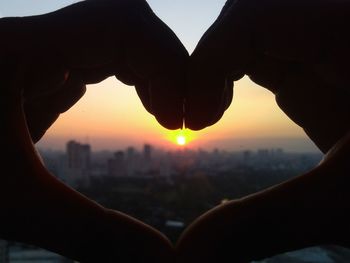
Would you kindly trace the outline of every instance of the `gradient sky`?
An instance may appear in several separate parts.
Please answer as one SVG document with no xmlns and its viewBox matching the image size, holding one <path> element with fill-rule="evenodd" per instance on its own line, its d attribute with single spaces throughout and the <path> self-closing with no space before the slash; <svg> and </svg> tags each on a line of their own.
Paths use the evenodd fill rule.
<svg viewBox="0 0 350 263">
<path fill-rule="evenodd" d="M 64 114 L 59 119 L 39 143 L 40 147 L 64 148 L 65 143 L 69 138 L 91 143 L 94 149 L 112 149 L 121 148 L 131 145 L 140 145 L 144 143 L 166 146 L 173 145 L 169 140 L 175 133 L 165 129 L 158 124 L 153 117 L 144 110 L 133 88 L 122 84 L 114 78 L 110 78 L 99 84 L 88 86 L 87 94 L 71 110 Z M 211 148 L 216 147 L 228 149 L 266 147 L 284 147 L 288 150 L 315 150 L 315 146 L 307 139 L 303 131 L 289 120 L 278 108 L 270 92 L 252 83 L 247 77 L 235 84 L 235 94 L 233 102 L 220 122 L 210 127 L 198 132 L 191 133 L 192 140 L 187 147 Z M 191 54 L 201 36 L 216 18 L 224 4 L 225 0 L 147 0 L 156 13 L 178 36 Z M 24 16 L 40 14 L 52 11 L 78 1 L 60 0 L 0 0 L 0 16 Z M 294 138 L 294 140 L 287 140 L 287 138 Z"/>
</svg>

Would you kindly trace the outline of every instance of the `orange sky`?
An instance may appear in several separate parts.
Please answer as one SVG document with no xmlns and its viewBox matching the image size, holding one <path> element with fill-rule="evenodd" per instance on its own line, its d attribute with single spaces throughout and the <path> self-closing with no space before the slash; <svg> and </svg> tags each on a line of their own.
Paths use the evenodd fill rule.
<svg viewBox="0 0 350 263">
<path fill-rule="evenodd" d="M 153 116 L 145 111 L 133 87 L 124 85 L 114 78 L 110 78 L 99 84 L 89 86 L 86 95 L 69 111 L 61 116 L 38 145 L 46 148 L 53 145 L 62 149 L 66 140 L 73 139 L 84 142 L 89 142 L 96 148 L 115 148 L 136 144 L 149 143 L 159 146 L 168 146 L 174 144 L 170 141 L 178 131 L 169 131 L 158 124 Z M 190 141 L 187 147 L 200 147 L 213 140 L 255 138 L 278 138 L 305 137 L 304 132 L 296 125 L 291 122 L 279 109 L 274 100 L 274 96 L 268 91 L 252 83 L 247 77 L 235 84 L 235 93 L 233 103 L 219 123 L 198 132 L 187 132 Z"/>
</svg>

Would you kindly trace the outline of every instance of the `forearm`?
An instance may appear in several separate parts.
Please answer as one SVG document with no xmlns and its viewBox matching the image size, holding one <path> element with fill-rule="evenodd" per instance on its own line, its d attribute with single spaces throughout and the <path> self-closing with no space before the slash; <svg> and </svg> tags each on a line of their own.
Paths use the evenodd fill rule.
<svg viewBox="0 0 350 263">
<path fill-rule="evenodd" d="M 0 145 L 6 154 L 2 157 L 1 164 L 3 169 L 10 172 L 1 174 L 0 197 L 0 205 L 2 212 L 0 233 L 1 237 L 11 240 L 24 242 L 43 247 L 76 259 L 83 259 L 83 255 L 79 254 L 78 247 L 85 247 L 80 243 L 90 240 L 87 236 L 90 231 L 92 237 L 96 237 L 94 224 L 103 219 L 104 212 L 103 208 L 85 198 L 61 183 L 46 171 L 35 152 L 27 131 L 21 107 L 20 94 L 14 92 L 2 101 L 0 114 L 2 125 L 2 136 L 7 139 L 1 141 Z"/>
<path fill-rule="evenodd" d="M 304 175 L 267 190 L 238 201 L 236 210 L 246 216 L 243 224 L 242 232 L 238 232 L 238 248 L 241 243 L 243 248 L 249 249 L 249 253 L 244 254 L 263 258 L 284 252 L 311 246 L 328 244 L 349 245 L 348 214 L 350 196 L 348 192 L 350 171 L 348 164 L 350 153 L 350 137 L 346 136 L 337 144 L 318 167 Z M 233 208 L 236 203 L 232 203 Z"/>
<path fill-rule="evenodd" d="M 10 199 L 8 195 L 6 205 L 2 207 L 3 215 L 1 221 L 1 237 L 6 239 L 33 245 L 52 251 L 80 262 L 121 262 L 125 261 L 136 262 L 142 262 L 140 257 L 145 255 L 146 250 L 139 254 L 134 251 L 151 245 L 154 234 L 150 228 L 146 234 L 140 222 L 133 221 L 125 215 L 115 212 L 111 212 L 101 207 L 58 182 L 54 182 L 54 178 L 47 177 L 46 182 L 41 184 L 36 180 L 29 180 L 24 183 L 26 189 L 17 188 L 18 192 L 13 192 Z M 161 242 L 159 242 L 160 254 L 162 250 Z M 27 170 L 25 176 L 30 176 Z M 153 250 L 149 249 L 150 255 Z"/>
<path fill-rule="evenodd" d="M 233 262 L 243 263 L 261 259 L 285 252 L 317 245 L 334 244 L 350 246 L 348 223 L 350 219 L 348 215 L 350 195 L 348 190 L 350 183 L 348 162 L 350 154 L 350 136 L 339 142 L 327 156 L 324 162 L 308 173 L 281 184 L 242 199 L 226 203 L 208 212 L 187 229 L 177 246 L 178 251 L 183 263 L 197 262 L 226 262 L 227 257 Z"/>
<path fill-rule="evenodd" d="M 1 224 L 0 233 L 2 238 L 34 245 L 57 253 L 80 262 L 134 262 L 140 263 L 147 259 L 153 262 L 165 262 L 172 252 L 171 244 L 163 237 L 153 229 L 125 215 L 118 212 L 107 210 L 64 185 L 47 173 L 41 180 L 37 173 L 32 178 L 18 183 L 17 191 L 13 193 L 14 186 L 9 187 L 13 192 L 6 197 L 5 203 L 2 207 L 3 215 L 0 220 Z M 24 176 L 31 177 L 30 171 L 26 170 Z"/>
<path fill-rule="evenodd" d="M 247 198 L 231 205 L 238 207 L 231 211 L 236 211 L 237 215 L 233 214 L 232 223 L 232 230 L 234 242 L 231 243 L 233 255 L 244 262 L 246 260 L 261 259 L 286 252 L 313 246 L 331 244 L 336 244 L 340 245 L 345 244 L 344 240 L 347 236 L 346 200 L 341 199 L 342 186 L 334 184 L 326 181 L 322 182 L 322 178 L 317 178 L 319 175 L 316 173 L 306 175 L 288 183 Z M 242 219 L 237 225 L 236 217 Z"/>
<path fill-rule="evenodd" d="M 78 261 L 86 262 L 144 262 L 144 257 L 154 262 L 162 262 L 173 252 L 168 240 L 157 231 L 123 214 L 107 210 L 60 182 L 47 171 L 36 154 L 26 126 L 19 92 L 11 95 L 6 99 L 6 103 L 1 103 L 0 120 L 3 125 L 1 131 L 5 139 L 0 141 L 0 145 L 5 154 L 1 161 L 3 169 L 11 172 L 1 174 L 0 195 L 0 206 L 2 213 L 0 220 L 0 237 L 11 240 L 23 242 L 42 247 Z"/>
</svg>

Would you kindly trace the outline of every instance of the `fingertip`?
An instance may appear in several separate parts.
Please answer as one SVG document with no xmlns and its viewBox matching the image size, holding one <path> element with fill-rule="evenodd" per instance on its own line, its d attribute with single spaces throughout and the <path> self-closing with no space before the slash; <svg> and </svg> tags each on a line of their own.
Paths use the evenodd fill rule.
<svg viewBox="0 0 350 263">
<path fill-rule="evenodd" d="M 163 74 L 154 78 L 150 82 L 150 97 L 151 107 L 152 113 L 160 124 L 164 127 L 168 129 L 173 130 L 179 129 L 183 127 L 184 111 L 184 91 L 186 83 L 184 77 L 177 77 L 171 74 L 173 76 L 167 76 Z"/>
<path fill-rule="evenodd" d="M 51 104 L 47 106 L 54 112 L 63 113 L 67 111 L 77 102 L 84 96 L 87 90 L 86 86 L 80 79 L 76 79 L 73 77 L 69 79 L 68 79 L 63 88 L 59 91 L 54 94 L 51 95 L 51 99 L 48 98 L 46 104 Z"/>
<path fill-rule="evenodd" d="M 240 13 L 240 8 L 233 8 L 233 4 L 237 1 L 228 1 L 220 16 L 210 29 L 203 36 L 190 58 L 189 77 L 189 89 L 186 97 L 185 118 L 186 126 L 194 130 L 199 130 L 214 124 L 221 118 L 232 102 L 233 94 L 233 90 L 227 87 L 228 79 L 236 81 L 245 76 L 246 67 L 251 63 L 254 54 L 253 49 L 253 31 L 243 22 L 248 18 L 244 14 Z"/>
<path fill-rule="evenodd" d="M 190 74 L 189 81 L 189 88 L 187 92 L 185 108 L 185 123 L 187 128 L 194 130 L 201 130 L 216 123 L 222 116 L 225 110 L 227 102 L 226 103 L 225 89 L 226 81 L 224 76 L 215 72 L 211 73 L 208 71 L 199 71 L 195 70 Z"/>
<path fill-rule="evenodd" d="M 169 118 L 164 116 L 156 115 L 155 117 L 158 123 L 165 128 L 171 130 L 177 130 L 183 128 L 183 119 L 181 118 L 173 118 L 169 119 Z"/>
<path fill-rule="evenodd" d="M 232 103 L 234 92 L 234 83 L 231 79 L 227 79 L 226 82 L 226 86 L 224 94 L 224 111 L 225 111 L 229 108 Z"/>
<path fill-rule="evenodd" d="M 135 89 L 140 99 L 143 106 L 147 111 L 148 112 L 153 115 L 153 111 L 152 111 L 150 98 L 149 89 L 149 85 L 146 83 L 140 83 L 139 81 L 139 83 L 135 85 Z"/>
</svg>

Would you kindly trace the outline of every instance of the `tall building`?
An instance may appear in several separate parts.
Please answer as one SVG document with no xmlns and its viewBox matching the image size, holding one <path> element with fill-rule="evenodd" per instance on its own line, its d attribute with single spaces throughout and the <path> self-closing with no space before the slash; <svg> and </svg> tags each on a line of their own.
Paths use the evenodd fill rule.
<svg viewBox="0 0 350 263">
<path fill-rule="evenodd" d="M 245 164 L 251 163 L 249 162 L 251 161 L 253 156 L 253 152 L 249 150 L 245 150 L 244 152 L 243 150 L 243 160 Z"/>
<path fill-rule="evenodd" d="M 136 155 L 136 151 L 135 148 L 130 146 L 130 147 L 127 148 L 127 154 L 126 159 L 127 157 L 127 161 L 131 161 L 135 160 Z"/>
<path fill-rule="evenodd" d="M 126 164 L 125 155 L 123 151 L 119 151 L 114 154 L 114 158 L 108 160 L 108 175 L 111 176 L 125 176 L 127 173 Z"/>
<path fill-rule="evenodd" d="M 153 150 L 151 145 L 149 144 L 145 144 L 143 149 L 143 153 L 142 164 L 140 167 L 140 169 L 141 173 L 145 174 L 149 173 L 152 168 L 152 152 Z"/>
<path fill-rule="evenodd" d="M 138 167 L 139 167 L 139 155 L 137 151 L 136 151 L 134 147 L 128 147 L 126 151 L 126 171 L 128 176 L 132 176 L 135 175 L 136 172 Z"/>
<path fill-rule="evenodd" d="M 8 262 L 8 245 L 7 241 L 4 240 L 0 240 L 0 263 L 3 263 Z"/>
<path fill-rule="evenodd" d="M 67 160 L 67 183 L 74 183 L 79 180 L 85 182 L 89 179 L 89 175 L 91 152 L 91 148 L 89 144 L 82 144 L 72 140 L 68 142 L 66 146 Z"/>
<path fill-rule="evenodd" d="M 152 155 L 152 146 L 148 144 L 146 144 L 144 145 L 143 154 L 144 159 L 147 163 L 147 161 L 151 161 Z"/>
<path fill-rule="evenodd" d="M 77 142 L 73 141 L 69 141 L 66 146 L 68 161 L 68 168 L 75 169 L 89 169 L 90 165 L 91 148 L 89 144 L 81 144 Z"/>
</svg>

